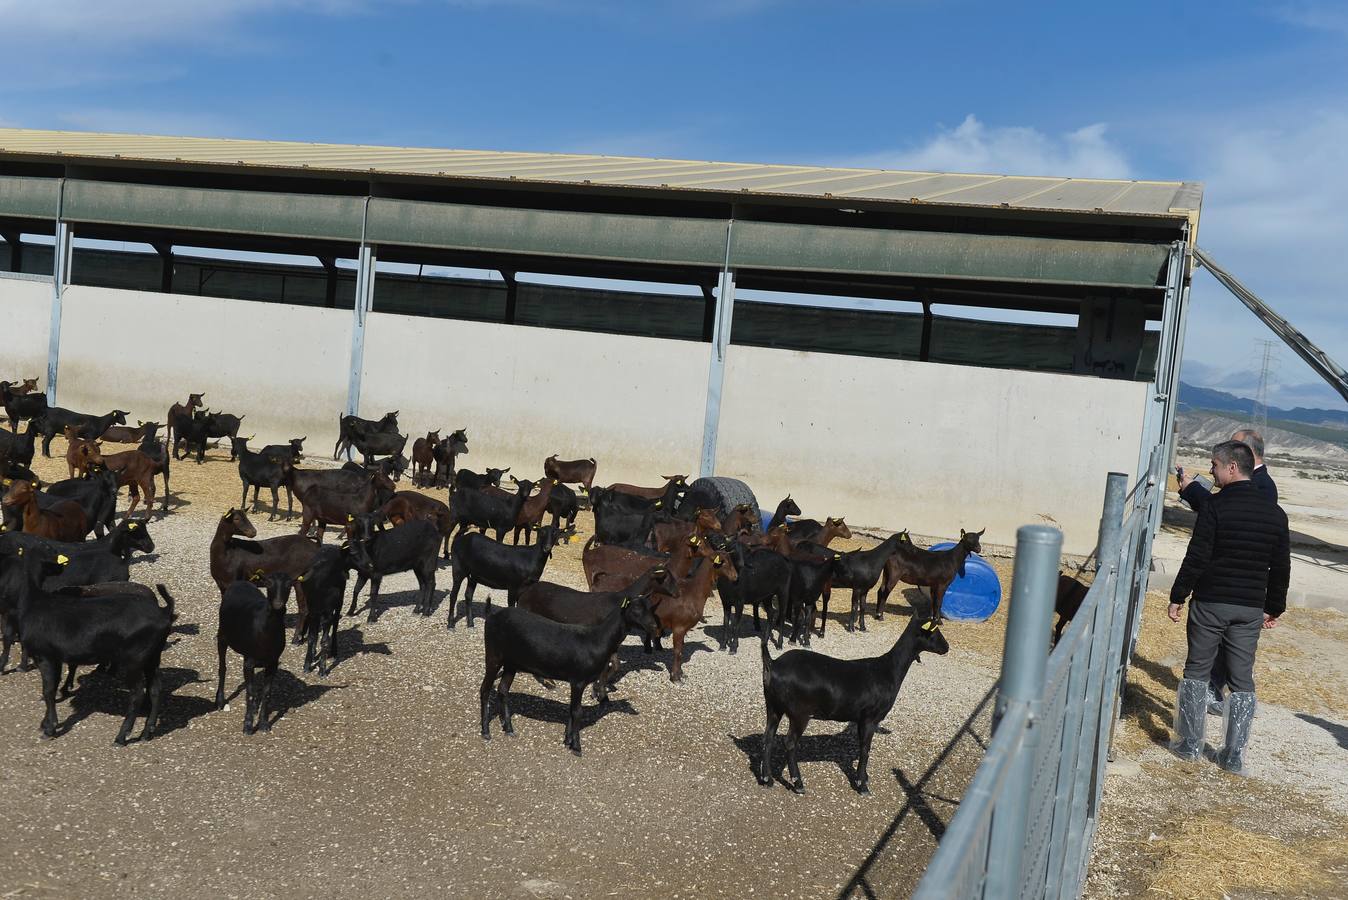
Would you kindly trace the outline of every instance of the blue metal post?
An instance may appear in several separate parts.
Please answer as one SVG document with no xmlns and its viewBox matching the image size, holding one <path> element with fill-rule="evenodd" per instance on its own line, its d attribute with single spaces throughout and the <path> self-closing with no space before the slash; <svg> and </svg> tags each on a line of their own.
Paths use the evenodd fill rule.
<svg viewBox="0 0 1348 900">
<path fill-rule="evenodd" d="M 735 287 L 734 273 L 730 266 L 730 243 L 733 224 L 731 219 L 727 224 L 725 261 L 718 286 L 715 319 L 710 354 L 703 439 L 699 473 L 701 477 L 711 477 L 715 471 L 718 433 L 726 355 L 730 339 Z"/>
<path fill-rule="evenodd" d="M 1029 525 L 1018 528 L 1016 558 L 1009 607 L 1001 681 L 993 728 L 1015 708 L 1027 709 L 1030 722 L 1022 745 L 1008 772 L 1007 789 L 994 814 L 989 851 L 989 865 L 986 898 L 1020 897 L 1022 870 L 1034 760 L 1043 730 L 1041 710 L 1048 654 L 1048 643 L 1063 536 L 1057 529 L 1041 525 Z"/>
<path fill-rule="evenodd" d="M 68 225 L 62 220 L 65 179 L 61 178 L 59 184 L 53 255 L 53 295 L 50 312 L 48 361 L 46 380 L 46 397 L 49 405 L 55 405 L 57 387 L 62 316 L 63 291 L 70 274 L 71 234 Z"/>
<path fill-rule="evenodd" d="M 361 242 L 358 254 L 358 263 L 354 302 L 348 392 L 346 415 L 359 415 L 365 327 L 368 314 L 372 310 L 376 261 L 372 248 L 365 243 L 366 227 L 370 199 L 367 195 L 365 199 L 362 228 Z"/>
</svg>

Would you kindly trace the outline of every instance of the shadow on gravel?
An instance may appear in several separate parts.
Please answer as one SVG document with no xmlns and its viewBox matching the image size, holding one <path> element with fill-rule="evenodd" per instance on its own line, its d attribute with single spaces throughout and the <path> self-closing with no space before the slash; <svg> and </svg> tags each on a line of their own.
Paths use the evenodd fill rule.
<svg viewBox="0 0 1348 900">
<path fill-rule="evenodd" d="M 105 673 L 95 674 L 94 669 L 86 669 L 77 677 L 76 690 L 70 700 L 71 714 L 61 727 L 63 734 L 92 714 L 105 714 L 121 719 L 125 714 L 129 699 L 128 690 L 121 675 Z M 183 728 L 193 719 L 214 709 L 213 703 L 203 698 L 187 696 L 181 697 L 174 696 L 175 691 L 186 685 L 206 682 L 195 669 L 163 666 L 160 670 L 162 685 L 160 715 L 155 737 Z M 136 734 L 144 722 L 138 722 L 132 734 Z"/>
<path fill-rule="evenodd" d="M 370 589 L 368 584 L 363 587 L 361 596 L 366 599 L 361 600 L 356 612 L 356 616 L 365 615 L 372 622 L 377 622 L 387 612 L 394 609 L 415 607 L 420 592 L 417 588 L 395 592 L 382 591 L 372 611 L 369 604 Z M 432 593 L 433 610 L 430 616 L 434 616 L 448 595 L 438 584 Z"/>
<path fill-rule="evenodd" d="M 273 725 L 291 710 L 297 709 L 321 697 L 330 690 L 341 689 L 343 685 L 306 682 L 283 668 L 278 670 L 274 679 L 269 700 L 270 721 Z M 237 700 L 242 703 L 245 697 L 241 663 L 235 654 L 226 675 L 226 703 L 232 704 Z M 215 712 L 214 702 L 204 701 L 208 712 Z M 261 668 L 254 673 L 255 678 L 260 677 Z"/>
<path fill-rule="evenodd" d="M 1301 713 L 1297 713 L 1296 718 L 1321 728 L 1330 734 L 1339 744 L 1340 748 L 1348 750 L 1348 727 L 1317 716 Z"/>
<path fill-rule="evenodd" d="M 855 775 L 855 762 L 859 752 L 854 725 L 848 724 L 842 730 L 830 735 L 804 734 L 798 743 L 797 758 L 799 763 L 824 762 L 834 762 L 849 780 Z M 751 774 L 756 778 L 759 763 L 762 757 L 762 732 L 742 737 L 729 736 L 744 755 Z M 783 785 L 788 784 L 785 777 L 785 746 L 782 738 L 787 729 L 787 722 L 783 718 L 773 749 L 773 779 Z"/>
<path fill-rule="evenodd" d="M 899 769 L 892 770 L 905 796 L 905 803 L 841 893 L 840 898 L 910 895 L 931 857 L 925 852 L 914 853 L 915 838 L 921 838 L 921 830 L 914 834 L 910 814 L 921 823 L 921 829 L 929 835 L 924 844 L 939 841 L 959 805 L 954 795 L 963 793 L 987 745 L 991 728 L 982 728 L 983 735 L 975 724 L 989 711 L 996 694 L 995 685 L 987 693 L 941 751 L 916 781 L 912 781 Z M 932 806 L 932 800 L 949 810 L 944 819 Z M 935 784 L 940 784 L 947 797 L 931 789 Z"/>
<path fill-rule="evenodd" d="M 555 691 L 561 700 L 519 691 L 521 680 L 525 679 L 536 688 L 543 689 L 531 676 L 518 674 L 510 692 L 511 711 L 517 726 L 520 717 L 542 722 L 557 724 L 564 727 L 569 720 L 569 685 L 560 682 Z M 580 720 L 582 731 L 610 714 L 638 715 L 638 711 L 626 700 L 610 700 L 609 704 L 599 705 L 594 703 L 587 688 L 580 715 Z M 493 688 L 491 707 L 494 728 L 498 729 L 500 708 L 498 696 Z"/>
<path fill-rule="evenodd" d="M 370 654 L 390 656 L 395 654 L 386 642 L 366 643 L 363 631 L 359 625 L 355 625 L 345 631 L 339 631 L 337 635 L 334 650 L 336 654 L 336 663 L 352 657 Z"/>
</svg>

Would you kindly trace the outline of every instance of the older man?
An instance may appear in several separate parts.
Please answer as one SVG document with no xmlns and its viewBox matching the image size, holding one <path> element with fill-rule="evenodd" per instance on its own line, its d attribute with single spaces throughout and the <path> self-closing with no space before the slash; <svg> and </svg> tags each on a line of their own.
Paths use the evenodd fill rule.
<svg viewBox="0 0 1348 900">
<path fill-rule="evenodd" d="M 1243 755 L 1255 709 L 1254 658 L 1261 629 L 1275 627 L 1285 609 L 1290 571 L 1289 535 L 1286 514 L 1251 482 L 1255 462 L 1250 447 L 1239 441 L 1226 441 L 1213 448 L 1211 472 L 1221 490 L 1202 505 L 1186 555 L 1171 591 L 1169 617 L 1178 624 L 1186 597 L 1194 595 L 1187 623 L 1188 651 L 1184 673 L 1178 689 L 1175 735 L 1170 748 L 1183 759 L 1196 759 L 1204 749 L 1208 680 L 1219 649 L 1226 655 L 1231 692 L 1225 712 L 1225 744 L 1215 759 L 1223 769 L 1240 774 L 1243 769 Z"/>
</svg>

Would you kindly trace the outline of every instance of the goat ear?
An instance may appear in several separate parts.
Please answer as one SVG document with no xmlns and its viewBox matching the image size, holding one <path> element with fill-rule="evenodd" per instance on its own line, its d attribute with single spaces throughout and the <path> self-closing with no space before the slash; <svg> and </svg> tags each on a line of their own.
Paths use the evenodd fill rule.
<svg viewBox="0 0 1348 900">
<path fill-rule="evenodd" d="M 962 527 L 960 530 L 960 535 L 962 539 L 967 533 Z"/>
</svg>

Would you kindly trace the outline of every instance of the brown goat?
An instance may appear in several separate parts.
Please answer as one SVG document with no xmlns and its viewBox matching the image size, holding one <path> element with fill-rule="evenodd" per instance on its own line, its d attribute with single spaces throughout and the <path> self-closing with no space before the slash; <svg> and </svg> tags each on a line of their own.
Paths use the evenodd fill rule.
<svg viewBox="0 0 1348 900">
<path fill-rule="evenodd" d="M 21 479 L 14 481 L 1 502 L 10 507 L 23 509 L 23 532 L 58 541 L 81 542 L 89 530 L 86 514 L 79 504 L 71 500 L 61 500 L 44 511 L 39 508 L 34 483 Z"/>
<path fill-rule="evenodd" d="M 653 531 L 656 547 L 660 552 L 669 552 L 676 546 L 687 541 L 689 537 L 695 535 L 702 537 L 711 531 L 722 532 L 722 524 L 714 509 L 702 508 L 697 511 L 697 517 L 691 521 L 676 520 L 668 522 L 661 522 L 654 525 Z"/>
<path fill-rule="evenodd" d="M 16 385 L 11 384 L 9 388 L 10 393 L 14 395 L 21 395 L 29 393 L 36 390 L 38 378 L 24 378 L 21 384 Z"/>
<path fill-rule="evenodd" d="M 101 436 L 101 440 L 105 442 L 133 444 L 141 444 L 147 429 L 147 423 L 139 422 L 136 427 L 121 425 L 110 426 Z"/>
<path fill-rule="evenodd" d="M 449 507 L 443 502 L 414 491 L 399 491 L 379 510 L 385 519 L 396 527 L 406 521 L 423 520 L 431 522 L 435 525 L 443 540 L 442 554 L 445 559 L 449 559 L 450 547 L 449 537 L 452 530 Z"/>
<path fill-rule="evenodd" d="M 905 531 L 894 552 L 885 564 L 877 597 L 876 618 L 882 620 L 885 601 L 899 581 L 919 587 L 928 587 L 932 600 L 930 618 L 939 621 L 941 617 L 941 602 L 946 591 L 957 575 L 962 575 L 968 554 L 981 552 L 981 537 L 986 529 L 978 532 L 967 532 L 961 528 L 959 541 L 953 547 L 939 551 L 931 551 L 915 546 Z"/>
<path fill-rule="evenodd" d="M 540 525 L 553 489 L 557 483 L 556 479 L 546 478 L 540 481 L 538 491 L 525 500 L 516 519 L 515 526 L 512 536 L 512 543 L 517 545 L 520 535 L 523 531 L 527 546 L 531 541 L 532 531 Z"/>
<path fill-rule="evenodd" d="M 141 494 L 145 495 L 145 505 L 147 517 L 152 514 L 155 497 L 154 475 L 160 470 L 162 462 L 153 459 L 139 449 L 134 449 L 110 454 L 102 455 L 102 462 L 108 469 L 116 474 L 119 488 L 125 486 L 129 488 L 131 501 L 123 519 L 129 518 L 140 502 Z"/>
<path fill-rule="evenodd" d="M 174 403 L 168 410 L 166 422 L 165 445 L 170 448 L 174 446 L 174 423 L 180 415 L 190 417 L 195 409 L 203 406 L 204 393 L 190 393 L 186 404 Z"/>
<path fill-rule="evenodd" d="M 663 475 L 667 484 L 656 487 L 645 487 L 622 483 L 616 483 L 608 486 L 606 490 L 613 491 L 651 500 L 662 498 L 666 493 L 669 481 L 685 486 L 687 475 Z"/>
<path fill-rule="evenodd" d="M 668 556 L 648 554 L 619 546 L 599 544 L 593 535 L 583 548 L 582 561 L 587 582 L 592 590 L 624 590 L 652 568 L 663 565 L 677 578 L 686 577 L 695 558 L 712 556 L 715 552 L 708 542 L 695 536 L 675 547 Z"/>
<path fill-rule="evenodd" d="M 76 436 L 74 427 L 67 426 L 64 431 L 68 446 L 65 457 L 69 472 L 68 478 L 86 477 L 89 463 L 102 463 L 103 459 L 100 447 L 96 441 L 84 439 Z"/>
<path fill-rule="evenodd" d="M 707 601 L 711 594 L 717 578 L 721 577 L 733 582 L 738 580 L 738 573 L 729 555 L 722 553 L 714 553 L 708 558 L 698 559 L 687 578 L 680 579 L 677 591 L 673 596 L 659 594 L 653 595 L 658 601 L 654 611 L 663 629 L 672 632 L 673 663 L 669 679 L 674 682 L 682 681 L 682 660 L 685 635 L 702 619 Z"/>
<path fill-rule="evenodd" d="M 555 453 L 544 461 L 543 468 L 545 477 L 555 479 L 562 483 L 577 483 L 583 485 L 588 495 L 597 471 L 597 464 L 594 458 L 570 460 L 559 460 Z"/>
<path fill-rule="evenodd" d="M 430 479 L 435 461 L 434 450 L 440 441 L 440 431 L 436 430 L 427 433 L 426 437 L 416 439 L 413 444 L 411 456 L 412 470 L 412 479 L 414 484 L 422 483 L 418 479 Z"/>
</svg>

